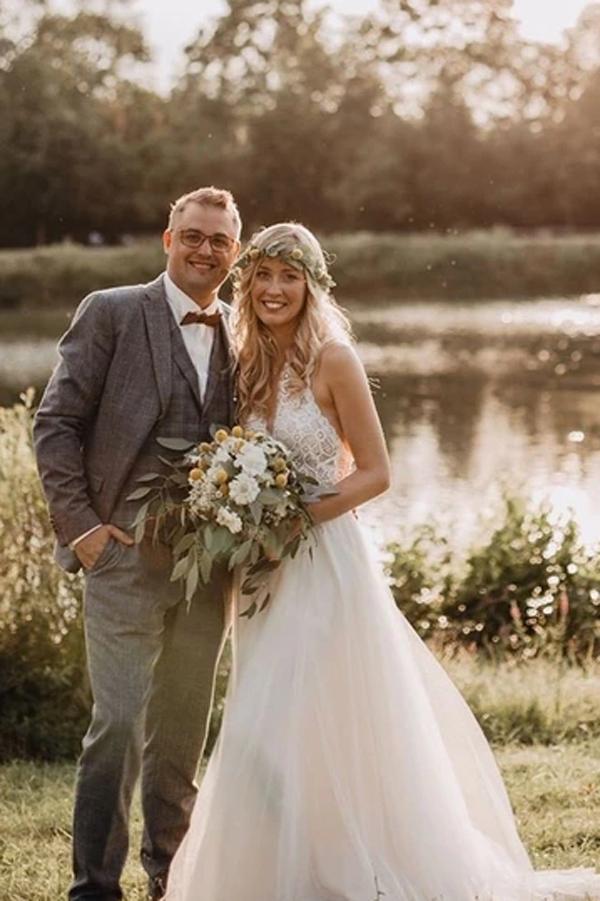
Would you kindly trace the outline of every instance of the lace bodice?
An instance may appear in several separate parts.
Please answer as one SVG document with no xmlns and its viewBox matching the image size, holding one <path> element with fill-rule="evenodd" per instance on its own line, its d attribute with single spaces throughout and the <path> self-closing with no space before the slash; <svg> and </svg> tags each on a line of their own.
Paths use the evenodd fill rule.
<svg viewBox="0 0 600 901">
<path fill-rule="evenodd" d="M 263 420 L 253 418 L 249 424 L 254 427 L 269 431 L 272 436 L 283 443 L 289 451 L 295 464 L 301 472 L 314 478 L 321 484 L 334 484 L 349 474 L 353 467 L 352 455 L 338 435 L 334 427 L 320 409 L 310 388 L 297 392 L 291 390 L 291 371 L 286 366 L 282 373 L 278 391 L 276 411 L 272 426 L 268 429 Z"/>
</svg>

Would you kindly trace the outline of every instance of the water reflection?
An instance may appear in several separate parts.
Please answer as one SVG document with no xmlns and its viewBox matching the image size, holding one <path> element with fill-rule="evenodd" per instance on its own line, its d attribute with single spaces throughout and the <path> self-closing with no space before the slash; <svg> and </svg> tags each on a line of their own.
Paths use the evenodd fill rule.
<svg viewBox="0 0 600 901">
<path fill-rule="evenodd" d="M 573 508 L 588 542 L 600 541 L 600 296 L 592 295 L 578 301 L 542 300 L 537 302 L 464 304 L 420 304 L 361 309 L 353 314 L 361 354 L 371 375 L 378 379 L 376 398 L 389 443 L 393 462 L 394 488 L 386 497 L 368 506 L 365 517 L 377 525 L 382 541 L 417 523 L 435 521 L 460 547 L 472 540 L 481 528 L 481 514 L 489 515 L 490 529 L 503 489 L 524 492 L 535 500 L 549 499 L 558 512 Z M 0 403 L 13 402 L 26 384 L 43 385 L 55 359 L 55 340 L 45 333 L 44 338 L 24 337 L 12 322 L 11 334 L 2 339 L 2 321 L 0 316 Z"/>
</svg>

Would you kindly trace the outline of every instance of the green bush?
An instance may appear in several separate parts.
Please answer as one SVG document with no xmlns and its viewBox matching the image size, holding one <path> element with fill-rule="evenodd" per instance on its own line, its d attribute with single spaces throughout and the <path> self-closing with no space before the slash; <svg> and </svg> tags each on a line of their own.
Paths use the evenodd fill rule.
<svg viewBox="0 0 600 901">
<path fill-rule="evenodd" d="M 129 246 L 92 248 L 68 243 L 60 245 L 28 249 L 0 251 L 0 309 L 27 308 L 73 308 L 91 291 L 119 285 L 149 282 L 164 268 L 164 256 L 158 235 L 156 240 L 137 242 Z"/>
<path fill-rule="evenodd" d="M 392 590 L 398 605 L 421 635 L 443 644 L 474 649 L 496 658 L 512 654 L 526 658 L 549 653 L 581 662 L 596 657 L 600 651 L 600 558 L 596 550 L 587 549 L 582 542 L 576 522 L 568 517 L 558 522 L 548 507 L 530 508 L 521 499 L 506 497 L 500 523 L 486 542 L 470 550 L 461 567 L 452 564 L 445 540 L 427 527 L 405 544 L 390 545 L 391 560 L 388 569 Z"/>
<path fill-rule="evenodd" d="M 88 705 L 80 615 L 81 579 L 63 573 L 54 563 L 52 555 L 54 540 L 34 461 L 31 439 L 31 399 L 30 395 L 26 403 L 10 408 L 0 408 L 0 760 L 16 756 L 37 756 L 50 759 L 73 755 L 77 750 L 87 717 Z"/>
</svg>

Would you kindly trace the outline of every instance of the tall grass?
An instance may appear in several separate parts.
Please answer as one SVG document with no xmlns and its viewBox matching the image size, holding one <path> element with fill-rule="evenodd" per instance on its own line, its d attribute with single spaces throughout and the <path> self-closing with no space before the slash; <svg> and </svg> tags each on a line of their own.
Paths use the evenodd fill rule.
<svg viewBox="0 0 600 901">
<path fill-rule="evenodd" d="M 322 236 L 325 247 L 337 257 L 332 270 L 338 285 L 336 293 L 341 302 L 377 300 L 480 299 L 570 295 L 597 291 L 600 280 L 600 235 L 519 235 L 504 228 L 483 232 L 436 234 L 357 233 Z M 92 248 L 71 244 L 29 249 L 0 251 L 0 310 L 31 307 L 37 309 L 73 308 L 90 291 L 115 285 L 145 282 L 155 277 L 165 266 L 159 235 L 152 239 L 141 240 L 127 246 Z"/>
</svg>

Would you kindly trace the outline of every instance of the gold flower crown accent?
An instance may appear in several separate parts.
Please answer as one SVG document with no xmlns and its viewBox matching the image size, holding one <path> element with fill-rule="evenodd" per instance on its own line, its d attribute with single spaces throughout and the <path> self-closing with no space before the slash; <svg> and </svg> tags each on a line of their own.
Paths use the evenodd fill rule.
<svg viewBox="0 0 600 901">
<path fill-rule="evenodd" d="M 234 271 L 238 277 L 249 266 L 254 263 L 260 258 L 278 258 L 297 269 L 304 269 L 318 285 L 328 292 L 336 285 L 325 264 L 312 253 L 298 244 L 290 249 L 289 239 L 283 240 L 279 239 L 272 242 L 262 249 L 251 242 L 247 245 L 235 264 Z M 327 255 L 326 259 L 329 263 L 333 261 L 333 257 Z"/>
</svg>

